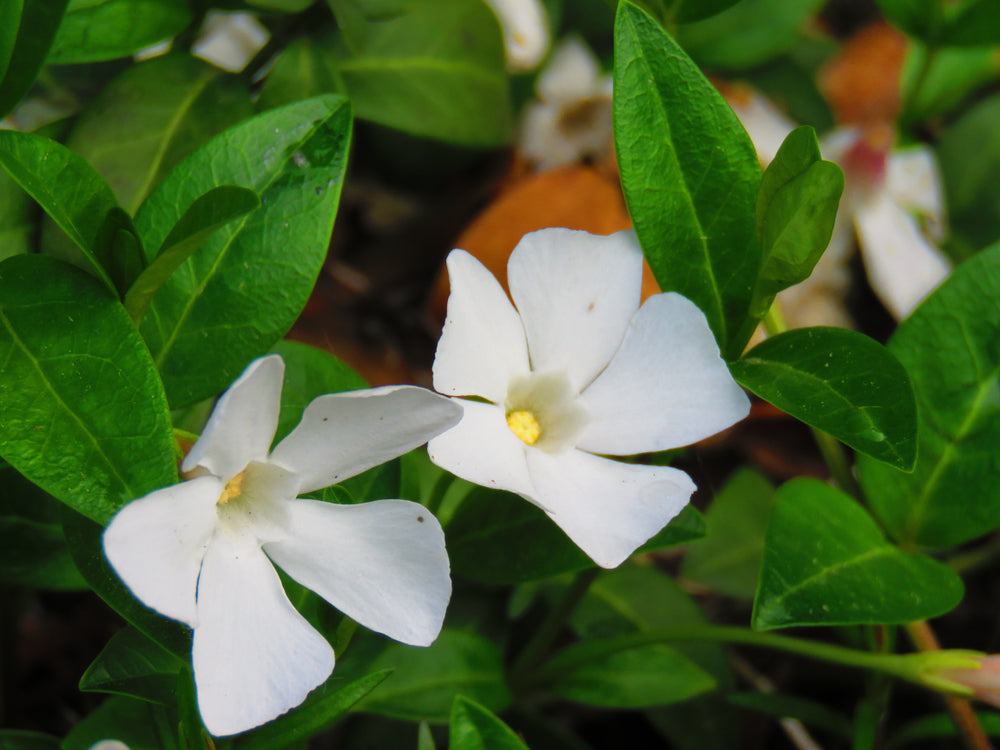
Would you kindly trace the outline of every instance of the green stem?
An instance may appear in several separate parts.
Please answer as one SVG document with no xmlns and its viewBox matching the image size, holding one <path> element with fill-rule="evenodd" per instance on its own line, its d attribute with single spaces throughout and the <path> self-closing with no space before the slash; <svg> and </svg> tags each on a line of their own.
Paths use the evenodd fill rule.
<svg viewBox="0 0 1000 750">
<path fill-rule="evenodd" d="M 868 675 L 865 697 L 859 703 L 855 714 L 853 750 L 872 750 L 877 747 L 881 735 L 883 719 L 887 710 L 892 687 L 891 677 L 883 673 L 873 672 Z M 866 629 L 874 638 L 874 650 L 879 653 L 888 653 L 892 651 L 893 631 L 889 626 L 873 626 Z"/>
<path fill-rule="evenodd" d="M 511 668 L 511 682 L 516 684 L 523 676 L 543 659 L 571 614 L 601 571 L 596 567 L 579 572 L 561 598 L 551 610 L 515 660 Z"/>
<path fill-rule="evenodd" d="M 832 477 L 838 488 L 856 498 L 860 498 L 860 490 L 854 478 L 845 452 L 840 442 L 832 436 L 813 427 L 810 427 L 811 432 Z M 779 305 L 776 300 L 765 315 L 762 322 L 768 335 L 773 336 L 786 332 L 788 328 Z"/>
</svg>

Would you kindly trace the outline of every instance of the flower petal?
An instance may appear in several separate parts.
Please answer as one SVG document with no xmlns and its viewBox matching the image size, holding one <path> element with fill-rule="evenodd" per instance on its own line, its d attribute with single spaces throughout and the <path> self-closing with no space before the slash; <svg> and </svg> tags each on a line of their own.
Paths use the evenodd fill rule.
<svg viewBox="0 0 1000 750">
<path fill-rule="evenodd" d="M 284 370 L 284 362 L 278 354 L 254 360 L 241 375 L 219 399 L 200 437 L 182 463 L 182 471 L 187 473 L 199 466 L 227 481 L 241 471 L 248 463 L 266 458 L 277 427 Z"/>
<path fill-rule="evenodd" d="M 413 386 L 389 386 L 358 391 L 319 396 L 307 406 L 299 424 L 273 451 L 270 460 L 296 473 L 300 482 L 299 493 L 309 492 L 348 478 L 412 450 L 457 423 L 462 411 L 450 400 L 426 389 Z"/>
<path fill-rule="evenodd" d="M 315 592 L 352 619 L 368 628 L 410 645 L 426 646 L 432 643 L 440 631 L 451 592 L 448 558 L 444 546 L 444 535 L 436 518 L 421 504 L 400 500 L 383 500 L 354 505 L 340 505 L 303 499 L 289 503 L 290 533 L 288 541 L 265 544 L 264 549 L 273 562 L 299 583 Z"/>
<path fill-rule="evenodd" d="M 512 297 L 521 315 L 527 337 L 532 371 L 537 372 L 557 372 L 566 374 L 576 390 L 584 389 L 607 364 L 621 343 L 631 317 L 639 306 L 642 274 L 642 256 L 634 233 L 630 230 L 606 236 L 553 227 L 526 234 L 512 253 L 508 266 L 508 277 Z"/>
<path fill-rule="evenodd" d="M 761 163 L 767 165 L 773 160 L 785 138 L 795 128 L 795 124 L 769 100 L 755 93 L 740 91 L 736 91 L 729 99 L 729 103 L 750 137 L 756 150 Z"/>
<path fill-rule="evenodd" d="M 577 545 L 600 566 L 610 568 L 618 566 L 640 546 L 664 527 L 688 502 L 696 487 L 689 477 L 678 469 L 627 464 L 573 450 L 558 454 L 549 454 L 535 450 L 528 453 L 528 467 L 537 492 L 536 501 Z"/>
<path fill-rule="evenodd" d="M 599 81 L 600 67 L 596 56 L 579 37 L 572 35 L 561 41 L 554 51 L 548 63 L 536 80 L 536 89 L 541 99 L 547 102 L 562 102 L 586 99 L 601 93 L 603 82 Z"/>
<path fill-rule="evenodd" d="M 301 703 L 309 693 L 331 674 L 334 663 L 333 649 L 292 606 L 285 593 L 275 570 L 252 537 L 219 533 L 213 537 L 206 555 L 198 588 L 199 626 L 195 629 L 192 656 L 199 709 L 207 730 L 216 737 L 240 733 L 269 721 Z"/>
<path fill-rule="evenodd" d="M 521 320 L 497 280 L 479 261 L 463 250 L 453 250 L 447 260 L 451 291 L 448 301 L 446 322 L 437 347 L 433 368 L 434 389 L 441 393 L 454 396 L 473 395 L 486 398 L 496 403 L 503 403 L 509 381 L 514 376 L 527 373 L 529 369 L 527 347 Z"/>
<path fill-rule="evenodd" d="M 894 201 L 886 189 L 857 204 L 854 217 L 866 269 L 872 288 L 895 319 L 904 319 L 949 273 L 949 264 L 942 253 L 927 240 L 916 220 Z"/>
<path fill-rule="evenodd" d="M 505 43 L 507 67 L 513 71 L 526 71 L 534 69 L 539 64 L 546 53 L 550 43 L 549 28 L 541 0 L 486 0 L 500 21 Z"/>
<path fill-rule="evenodd" d="M 216 503 L 223 489 L 223 483 L 215 476 L 204 476 L 155 491 L 124 506 L 110 522 L 103 535 L 104 554 L 119 577 L 138 599 L 147 606 L 166 616 L 196 628 L 198 621 L 195 600 L 198 578 L 208 542 L 216 526 Z"/>
<path fill-rule="evenodd" d="M 928 229 L 935 240 L 943 239 L 945 216 L 943 185 L 934 153 L 930 148 L 922 145 L 894 151 L 887 158 L 886 186 L 893 200 L 906 210 L 912 210 L 924 215 L 928 221 Z"/>
<path fill-rule="evenodd" d="M 577 442 L 577 447 L 594 453 L 624 455 L 668 449 L 690 444 L 722 430 L 749 414 L 749 399 L 732 378 L 702 312 L 690 301 L 675 292 L 650 296 L 634 317 L 621 348 L 604 372 L 579 398 L 589 415 L 589 422 Z"/>
<path fill-rule="evenodd" d="M 464 410 L 464 415 L 458 425 L 430 441 L 428 445 L 428 454 L 435 464 L 464 479 L 487 487 L 530 495 L 533 491 L 524 455 L 527 447 L 508 427 L 503 407 L 460 399 L 455 399 Z"/>
</svg>

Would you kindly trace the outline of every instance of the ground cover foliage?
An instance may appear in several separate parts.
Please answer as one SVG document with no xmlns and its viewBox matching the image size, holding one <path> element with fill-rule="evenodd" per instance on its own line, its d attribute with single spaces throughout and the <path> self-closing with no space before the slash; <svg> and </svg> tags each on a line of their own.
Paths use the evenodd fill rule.
<svg viewBox="0 0 1000 750">
<path fill-rule="evenodd" d="M 999 730 L 997 573 L 1000 499 L 1000 6 L 993 0 L 545 0 L 1 0 L 0 13 L 0 349 L 0 750 L 85 750 L 110 739 L 132 748 L 518 748 L 580 750 L 627 746 L 683 749 L 986 747 Z M 412 445 L 307 498 L 347 506 L 394 498 L 419 503 L 442 527 L 453 588 L 442 630 L 428 647 L 410 646 L 359 625 L 287 573 L 278 586 L 337 658 L 331 675 L 289 712 L 214 738 L 204 726 L 192 660 L 192 629 L 145 606 L 107 560 L 103 531 L 128 503 L 173 484 L 220 396 L 260 357 L 281 355 L 274 444 L 280 447 L 318 396 L 402 382 L 443 389 L 434 356 L 446 309 L 445 255 L 463 247 L 506 285 L 506 259 L 523 233 L 551 225 L 607 235 L 631 226 L 644 263 L 643 294 L 696 305 L 732 379 L 752 398 L 747 419 L 693 446 L 657 445 L 618 464 L 688 474 L 699 488 L 692 501 L 621 563 L 606 565 L 546 505 L 455 477 Z M 585 70 L 578 80 L 555 72 L 567 38 Z M 582 151 L 536 170 L 551 136 Z M 538 104 L 555 107 L 549 136 L 544 113 L 521 117 Z M 925 171 L 896 174 L 908 154 Z"/>
</svg>

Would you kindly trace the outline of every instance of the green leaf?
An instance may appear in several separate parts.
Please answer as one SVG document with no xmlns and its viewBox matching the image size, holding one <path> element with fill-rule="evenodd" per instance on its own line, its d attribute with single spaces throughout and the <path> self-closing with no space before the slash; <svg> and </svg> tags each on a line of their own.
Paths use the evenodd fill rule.
<svg viewBox="0 0 1000 750">
<path fill-rule="evenodd" d="M 778 292 L 808 278 L 830 241 L 844 184 L 843 171 L 835 164 L 821 159 L 818 142 L 812 128 L 804 125 L 789 134 L 763 175 L 756 205 L 756 227 L 762 250 L 762 261 L 751 307 L 751 314 L 761 318 L 766 313 Z"/>
<path fill-rule="evenodd" d="M 615 36 L 614 113 L 616 151 L 623 189 L 640 245 L 662 290 L 679 292 L 697 304 L 705 314 L 722 351 L 737 355 L 752 331 L 746 324 L 753 285 L 758 273 L 760 253 L 754 234 L 753 213 L 761 173 L 755 150 L 732 110 L 689 58 L 649 15 L 626 0 L 619 4 Z"/>
<path fill-rule="evenodd" d="M 105 178 L 126 211 L 133 215 L 152 189 L 180 162 L 213 136 L 251 116 L 253 112 L 248 90 L 238 76 L 229 75 L 202 61 L 182 53 L 173 53 L 131 66 L 102 89 L 76 122 L 66 142 L 67 146 L 85 159 Z"/>
<path fill-rule="evenodd" d="M 925 555 L 903 552 L 888 543 L 872 518 L 852 498 L 817 480 L 801 478 L 786 483 L 778 491 L 768 530 L 757 595 L 752 616 L 752 628 L 759 630 L 798 625 L 896 624 L 938 616 L 954 608 L 963 596 L 962 580 L 949 568 Z"/>
<path fill-rule="evenodd" d="M 0 4 L 0 119 L 9 114 L 31 88 L 44 63 L 69 0 L 7 0 Z"/>
<path fill-rule="evenodd" d="M 907 371 L 893 353 L 867 336 L 850 330 L 830 327 L 815 327 L 789 331 L 767 339 L 730 366 L 737 382 L 794 417 L 835 437 L 860 452 L 904 470 L 913 468 L 917 450 L 916 432 L 917 426 L 916 409 Z"/>
<path fill-rule="evenodd" d="M 517 495 L 476 487 L 464 500 L 445 529 L 448 550 L 453 572 L 459 576 L 483 583 L 496 584 L 520 583 L 591 568 L 595 565 L 542 510 Z M 639 551 L 651 551 L 678 545 L 703 536 L 703 524 L 700 514 L 692 505 L 687 507 L 658 534 L 641 547 Z"/>
<path fill-rule="evenodd" d="M 922 747 L 926 747 L 927 740 L 939 738 L 951 738 L 957 736 L 957 730 L 954 722 L 948 713 L 941 713 L 924 716 L 905 725 L 888 739 L 885 745 L 886 750 L 894 750 L 920 742 Z M 989 736 L 995 737 L 1000 736 L 1000 714 L 993 712 L 982 712 L 976 714 L 976 718 L 985 733 Z"/>
<path fill-rule="evenodd" d="M 1000 5 L 994 0 L 966 0 L 966 1 L 948 9 L 948 17 L 941 44 L 947 46 L 971 46 L 992 45 L 1000 43 Z"/>
<path fill-rule="evenodd" d="M 528 748 L 514 732 L 487 708 L 461 695 L 457 695 L 452 706 L 449 724 L 449 750 L 528 750 Z"/>
<path fill-rule="evenodd" d="M 259 109 L 266 110 L 325 93 L 344 92 L 336 68 L 336 60 L 331 51 L 337 38 L 330 34 L 325 34 L 318 37 L 302 37 L 293 41 L 285 47 L 265 79 L 258 102 Z"/>
<path fill-rule="evenodd" d="M 682 701 L 713 689 L 716 684 L 713 677 L 668 645 L 642 643 L 641 636 L 625 635 L 609 638 L 588 640 L 565 648 L 550 659 L 532 677 L 533 682 L 564 698 L 589 705 L 614 708 L 637 708 L 667 705 Z"/>
<path fill-rule="evenodd" d="M 0 261 L 17 254 L 30 252 L 35 229 L 34 204 L 30 197 L 5 170 L 0 170 Z"/>
<path fill-rule="evenodd" d="M 104 525 L 124 503 L 177 481 L 172 435 L 166 401 L 149 354 L 124 310 L 96 281 L 78 269 L 42 255 L 19 255 L 0 263 L 0 424 L 0 454 L 25 476 L 64 503 Z"/>
<path fill-rule="evenodd" d="M 30 731 L 6 729 L 8 730 L 0 730 L 0 750 L 60 750 L 60 739 L 44 734 Z"/>
<path fill-rule="evenodd" d="M 86 584 L 77 570 L 68 552 L 62 529 L 56 524 L 43 523 L 23 518 L 0 515 L 0 582 L 27 587 L 49 589 L 77 589 L 86 588 Z"/>
<path fill-rule="evenodd" d="M 191 650 L 191 632 L 186 626 L 157 614 L 140 603 L 123 584 L 108 563 L 103 553 L 102 539 L 103 527 L 69 508 L 63 507 L 62 524 L 68 547 L 79 572 L 98 596 L 140 632 L 179 657 L 187 659 Z"/>
<path fill-rule="evenodd" d="M 91 273 L 106 283 L 110 289 L 125 293 L 129 270 L 142 260 L 135 230 L 127 214 L 122 210 L 109 186 L 85 160 L 64 146 L 48 138 L 10 130 L 0 130 L 0 162 L 14 180 L 34 198 L 73 242 L 73 247 L 61 248 L 49 247 L 50 254 L 58 255 Z M 135 244 L 128 243 L 121 234 L 133 236 Z"/>
<path fill-rule="evenodd" d="M 934 118 L 952 114 L 968 101 L 980 89 L 1000 76 L 1000 58 L 992 47 L 938 48 L 928 61 L 926 46 L 911 41 L 905 60 L 902 76 L 901 96 L 907 106 L 902 116 L 903 124 L 912 123 L 916 126 Z M 977 156 L 981 156 L 982 142 L 964 144 L 966 148 Z M 949 127 L 942 133 L 942 140 L 951 140 L 953 127 Z M 948 205 L 950 215 L 953 206 Z"/>
<path fill-rule="evenodd" d="M 693 543 L 683 560 L 682 573 L 684 577 L 722 594 L 752 600 L 756 590 L 766 531 L 774 497 L 774 487 L 765 477 L 750 469 L 740 469 L 727 483 L 713 500 L 705 515 L 706 533 L 704 538 Z"/>
<path fill-rule="evenodd" d="M 239 185 L 259 194 L 262 205 L 257 211 L 216 231 L 160 288 L 143 318 L 141 330 L 159 367 L 172 408 L 179 408 L 222 391 L 242 372 L 248 362 L 267 351 L 292 325 L 307 300 L 324 259 L 338 205 L 350 136 L 350 110 L 343 98 L 329 96 L 308 100 L 255 117 L 219 135 L 182 162 L 150 195 L 136 216 L 136 225 L 146 247 L 160 247 L 190 205 L 208 190 L 223 185 Z"/>
<path fill-rule="evenodd" d="M 124 299 L 126 309 L 133 320 L 139 321 L 157 290 L 162 286 L 178 267 L 203 245 L 211 235 L 223 226 L 259 208 L 260 200 L 253 191 L 241 187 L 225 185 L 213 188 L 194 201 L 170 232 L 159 251 L 148 267 L 132 282 Z"/>
<path fill-rule="evenodd" d="M 678 23 L 688 23 L 701 20 L 715 15 L 736 4 L 740 0 L 683 0 L 680 4 L 673 19 Z"/>
<path fill-rule="evenodd" d="M 512 699 L 505 684 L 500 651 L 494 644 L 479 635 L 452 630 L 445 628 L 428 648 L 413 648 L 367 632 L 356 635 L 348 651 L 336 666 L 343 679 L 354 679 L 377 670 L 394 669 L 392 676 L 378 689 L 357 704 L 359 710 L 412 721 L 426 720 L 432 723 L 447 723 L 455 696 L 459 694 L 469 697 L 494 711 L 503 710 Z"/>
<path fill-rule="evenodd" d="M 313 691 L 302 705 L 291 712 L 264 726 L 240 737 L 234 745 L 235 750 L 273 750 L 286 747 L 305 740 L 330 726 L 351 709 L 356 703 L 374 690 L 392 674 L 392 670 L 382 670 L 350 682 L 336 675 L 332 676 L 321 686 Z"/>
<path fill-rule="evenodd" d="M 700 22 L 682 26 L 678 30 L 678 40 L 691 57 L 703 67 L 717 70 L 742 71 L 771 61 L 794 46 L 801 32 L 823 4 L 825 0 L 742 0 L 729 9 L 713 17 Z"/>
<path fill-rule="evenodd" d="M 111 738 L 124 742 L 130 750 L 182 750 L 177 740 L 177 711 L 170 708 L 123 696 L 114 696 L 106 701 L 95 711 L 77 723 L 61 744 L 61 750 L 88 750 L 99 741 Z"/>
<path fill-rule="evenodd" d="M 941 3 L 937 0 L 877 0 L 878 6 L 887 20 L 910 35 L 926 41 L 931 41 L 936 34 L 937 28 L 942 19 Z"/>
<path fill-rule="evenodd" d="M 106 0 L 99 3 L 69 9 L 60 25 L 47 60 L 47 64 L 70 64 L 96 62 L 129 56 L 140 50 L 176 36 L 193 20 L 185 0 Z"/>
<path fill-rule="evenodd" d="M 303 11 L 310 7 L 316 0 L 246 0 L 248 5 L 270 11 L 275 11 L 285 13 L 298 13 Z"/>
<path fill-rule="evenodd" d="M 513 133 L 508 77 L 505 70 L 503 42 L 497 18 L 486 4 L 475 0 L 411 0 L 400 9 L 373 17 L 354 0 L 327 0 L 345 30 L 330 49 L 341 92 L 349 95 L 357 117 L 419 136 L 470 146 L 491 147 L 508 143 Z M 310 69 L 328 64 L 312 60 Z M 322 54 L 320 48 L 312 47 L 313 54 Z"/>
<path fill-rule="evenodd" d="M 418 730 L 418 735 L 417 750 L 436 750 L 436 746 L 431 732 L 430 725 L 425 721 L 421 721 Z M 455 698 L 457 700 L 460 695 Z"/>
<path fill-rule="evenodd" d="M 824 704 L 796 696 L 758 692 L 746 693 L 733 693 L 727 696 L 728 700 L 737 706 L 762 713 L 779 719 L 790 718 L 798 720 L 807 726 L 828 731 L 848 741 L 853 735 L 852 721 L 846 716 Z"/>
<path fill-rule="evenodd" d="M 132 627 L 127 627 L 114 635 L 81 677 L 79 687 L 81 691 L 120 694 L 170 706 L 176 702 L 177 675 L 186 663 Z"/>
<path fill-rule="evenodd" d="M 893 536 L 905 544 L 944 548 L 959 544 L 1000 527 L 1000 450 L 1000 303 L 1000 244 L 985 251 L 956 268 L 948 279 L 897 329 L 888 346 L 909 373 L 918 405 L 918 459 L 911 475 L 860 457 L 858 462 L 859 480 L 872 509 Z"/>
</svg>

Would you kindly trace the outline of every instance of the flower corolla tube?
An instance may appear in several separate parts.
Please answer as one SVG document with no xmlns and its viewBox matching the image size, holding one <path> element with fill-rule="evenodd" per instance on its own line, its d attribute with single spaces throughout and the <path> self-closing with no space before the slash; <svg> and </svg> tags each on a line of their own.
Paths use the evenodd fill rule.
<svg viewBox="0 0 1000 750">
<path fill-rule="evenodd" d="M 279 419 L 284 363 L 278 355 L 256 359 L 218 401 L 204 431 L 182 463 L 183 482 L 153 492 L 124 506 L 108 525 L 103 538 L 105 554 L 115 571 L 136 597 L 152 609 L 193 628 L 192 662 L 199 710 L 208 732 L 218 736 L 235 734 L 260 725 L 293 708 L 330 675 L 334 665 L 334 650 L 290 603 L 274 566 L 362 625 L 409 645 L 429 646 L 439 633 L 452 587 L 441 527 L 429 510 L 414 502 L 387 499 L 346 506 L 298 497 L 360 473 L 415 448 L 459 420 L 460 410 L 442 396 L 414 386 L 387 387 L 319 396 L 307 406 L 297 427 L 271 450 Z"/>
<path fill-rule="evenodd" d="M 428 452 L 435 464 L 473 483 L 518 494 L 541 508 L 595 563 L 608 568 L 619 565 L 685 507 L 696 487 L 686 473 L 674 468 L 626 463 L 607 457 L 661 451 L 694 443 L 729 426 L 747 415 L 750 401 L 731 377 L 702 311 L 677 293 L 656 294 L 639 306 L 643 257 L 631 230 L 604 237 L 566 229 L 545 229 L 526 235 L 514 250 L 507 265 L 512 304 L 495 278 L 471 254 L 455 249 L 447 259 L 451 288 L 446 320 L 433 365 L 434 388 L 456 399 L 465 412 L 460 424 L 429 441 Z"/>
</svg>

